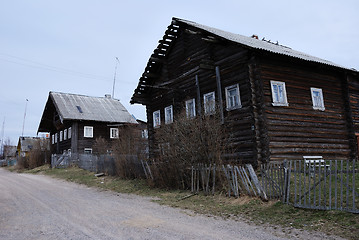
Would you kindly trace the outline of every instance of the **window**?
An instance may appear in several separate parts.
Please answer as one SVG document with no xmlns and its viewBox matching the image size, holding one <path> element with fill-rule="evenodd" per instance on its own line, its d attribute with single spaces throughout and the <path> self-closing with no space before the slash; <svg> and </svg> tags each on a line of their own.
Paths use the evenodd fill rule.
<svg viewBox="0 0 359 240">
<path fill-rule="evenodd" d="M 55 143 L 57 143 L 58 134 L 56 132 L 55 135 Z"/>
<path fill-rule="evenodd" d="M 215 113 L 215 92 L 211 92 L 204 95 L 204 108 L 205 114 L 211 114 Z"/>
<path fill-rule="evenodd" d="M 66 140 L 67 140 L 67 128 L 66 130 L 65 128 L 64 133 L 63 139 Z"/>
<path fill-rule="evenodd" d="M 84 126 L 84 137 L 91 138 L 93 137 L 93 127 L 91 126 Z"/>
<path fill-rule="evenodd" d="M 52 138 L 52 144 L 56 143 L 55 142 L 55 135 L 53 133 Z"/>
<path fill-rule="evenodd" d="M 71 156 L 71 149 L 67 149 L 69 150 L 67 151 L 69 156 Z"/>
<path fill-rule="evenodd" d="M 71 139 L 71 133 L 72 135 L 71 131 L 71 127 L 69 127 L 68 130 L 68 139 Z"/>
<path fill-rule="evenodd" d="M 92 154 L 92 148 L 84 148 L 84 153 L 87 154 Z"/>
<path fill-rule="evenodd" d="M 110 137 L 111 139 L 115 139 L 119 138 L 119 132 L 118 128 L 110 128 Z"/>
<path fill-rule="evenodd" d="M 63 139 L 63 131 L 60 131 L 60 143 Z"/>
<path fill-rule="evenodd" d="M 272 81 L 271 82 L 271 86 L 273 103 L 271 104 L 274 106 L 288 106 L 286 91 L 285 84 L 284 82 Z"/>
<path fill-rule="evenodd" d="M 311 94 L 313 106 L 313 109 L 324 111 L 325 110 L 323 96 L 322 89 L 316 88 L 311 88 Z"/>
<path fill-rule="evenodd" d="M 226 98 L 227 111 L 239 108 L 241 108 L 241 102 L 240 100 L 239 85 L 237 84 L 225 88 Z"/>
<path fill-rule="evenodd" d="M 195 99 L 189 99 L 191 100 L 187 100 L 185 104 L 186 104 L 186 114 L 188 118 L 194 118 L 196 116 L 195 103 Z"/>
<path fill-rule="evenodd" d="M 165 108 L 165 124 L 168 124 L 173 122 L 173 107 L 172 105 Z"/>
<path fill-rule="evenodd" d="M 158 111 L 153 112 L 153 124 L 154 128 L 159 127 L 161 123 L 160 118 L 160 110 L 156 110 Z"/>
<path fill-rule="evenodd" d="M 148 131 L 149 130 L 146 129 L 142 130 L 142 138 L 143 138 L 147 139 L 148 137 Z"/>
</svg>

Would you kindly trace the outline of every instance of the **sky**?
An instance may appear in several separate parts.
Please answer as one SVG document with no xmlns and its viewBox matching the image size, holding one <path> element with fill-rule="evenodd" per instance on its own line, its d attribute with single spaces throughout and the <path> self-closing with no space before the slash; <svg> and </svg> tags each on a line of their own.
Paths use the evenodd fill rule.
<svg viewBox="0 0 359 240">
<path fill-rule="evenodd" d="M 117 66 L 114 97 L 120 100 L 130 113 L 139 119 L 146 120 L 145 106 L 136 104 L 131 106 L 130 99 L 146 66 L 148 60 L 171 21 L 173 16 L 246 36 L 257 35 L 299 51 L 351 68 L 359 69 L 359 0 L 302 0 L 298 1 L 278 0 L 253 0 L 249 1 L 235 0 L 189 0 L 174 1 L 156 0 L 149 1 L 135 0 L 127 1 L 113 0 L 0 0 L 0 139 L 8 139 L 15 146 L 20 136 L 36 136 L 41 117 L 50 91 L 78 94 L 101 97 L 107 94 L 112 94 L 116 64 Z"/>
</svg>

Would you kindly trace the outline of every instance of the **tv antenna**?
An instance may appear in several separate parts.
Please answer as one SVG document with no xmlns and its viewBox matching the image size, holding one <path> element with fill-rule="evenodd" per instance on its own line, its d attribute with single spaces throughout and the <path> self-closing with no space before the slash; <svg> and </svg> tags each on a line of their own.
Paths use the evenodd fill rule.
<svg viewBox="0 0 359 240">
<path fill-rule="evenodd" d="M 5 116 L 3 122 L 2 126 L 1 137 L 0 144 L 1 142 L 0 149 L 0 154 L 4 155 L 4 132 L 5 120 Z"/>
<path fill-rule="evenodd" d="M 21 136 L 23 137 L 25 123 L 26 113 L 27 108 L 27 104 L 29 100 L 27 99 L 26 98 L 26 102 L 24 116 L 22 130 L 22 135 Z"/>
<path fill-rule="evenodd" d="M 114 98 L 114 94 L 115 84 L 116 78 L 117 68 L 120 63 L 119 59 L 118 58 L 117 56 L 116 58 L 116 62 L 114 76 L 113 86 L 112 93 L 112 98 Z"/>
</svg>

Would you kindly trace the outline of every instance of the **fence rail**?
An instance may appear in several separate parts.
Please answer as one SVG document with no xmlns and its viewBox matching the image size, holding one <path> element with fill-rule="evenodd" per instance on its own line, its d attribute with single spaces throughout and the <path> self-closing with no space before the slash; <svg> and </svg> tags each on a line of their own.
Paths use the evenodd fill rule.
<svg viewBox="0 0 359 240">
<path fill-rule="evenodd" d="M 291 204 L 296 207 L 326 210 L 338 210 L 359 213 L 359 163 L 355 161 L 337 160 L 326 160 L 320 159 L 320 161 L 314 161 L 294 160 L 279 162 L 271 162 L 267 164 L 261 164 L 258 177 L 250 163 L 243 166 L 204 164 L 199 164 L 188 169 L 191 173 L 191 190 L 193 194 L 202 191 L 207 195 L 214 194 L 220 178 L 227 183 L 228 196 L 233 196 L 238 197 L 243 193 L 252 196 L 259 196 L 264 199 L 278 199 L 287 204 Z M 110 156 L 97 156 L 86 154 L 79 154 L 68 156 L 64 155 L 56 156 L 52 156 L 52 167 L 65 167 L 71 164 L 75 164 L 82 168 L 95 172 L 105 172 L 110 175 L 114 175 L 116 171 L 136 173 L 135 176 L 142 176 L 152 180 L 156 177 L 152 174 L 157 165 L 138 160 L 135 156 L 124 155 L 122 161 L 126 161 L 126 169 L 116 167 L 115 159 Z"/>
<path fill-rule="evenodd" d="M 261 166 L 262 184 L 264 190 L 270 198 L 274 198 L 281 199 L 284 203 L 291 204 L 297 207 L 313 209 L 330 210 L 338 210 L 359 213 L 359 177 L 358 164 L 356 161 L 338 160 L 324 160 L 319 164 L 314 164 L 301 160 L 292 160 L 279 163 L 271 163 Z"/>
</svg>

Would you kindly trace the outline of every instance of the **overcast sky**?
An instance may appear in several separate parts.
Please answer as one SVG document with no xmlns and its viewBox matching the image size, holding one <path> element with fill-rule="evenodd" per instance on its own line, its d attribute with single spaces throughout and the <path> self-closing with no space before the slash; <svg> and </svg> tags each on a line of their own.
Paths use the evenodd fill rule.
<svg viewBox="0 0 359 240">
<path fill-rule="evenodd" d="M 22 131 L 26 102 L 28 98 L 24 132 L 24 136 L 35 136 L 49 92 L 53 91 L 94 96 L 102 96 L 111 93 L 117 56 L 120 61 L 117 70 L 115 95 L 130 112 L 140 119 L 146 120 L 145 108 L 140 105 L 129 105 L 130 99 L 149 58 L 174 16 L 231 32 L 248 36 L 255 34 L 306 53 L 329 60 L 347 67 L 359 69 L 359 0 L 327 0 L 273 1 L 207 0 L 202 1 L 190 0 L 173 1 L 69 0 L 0 0 L 0 139 L 4 128 L 4 138 L 9 138 L 15 146 Z"/>
</svg>

